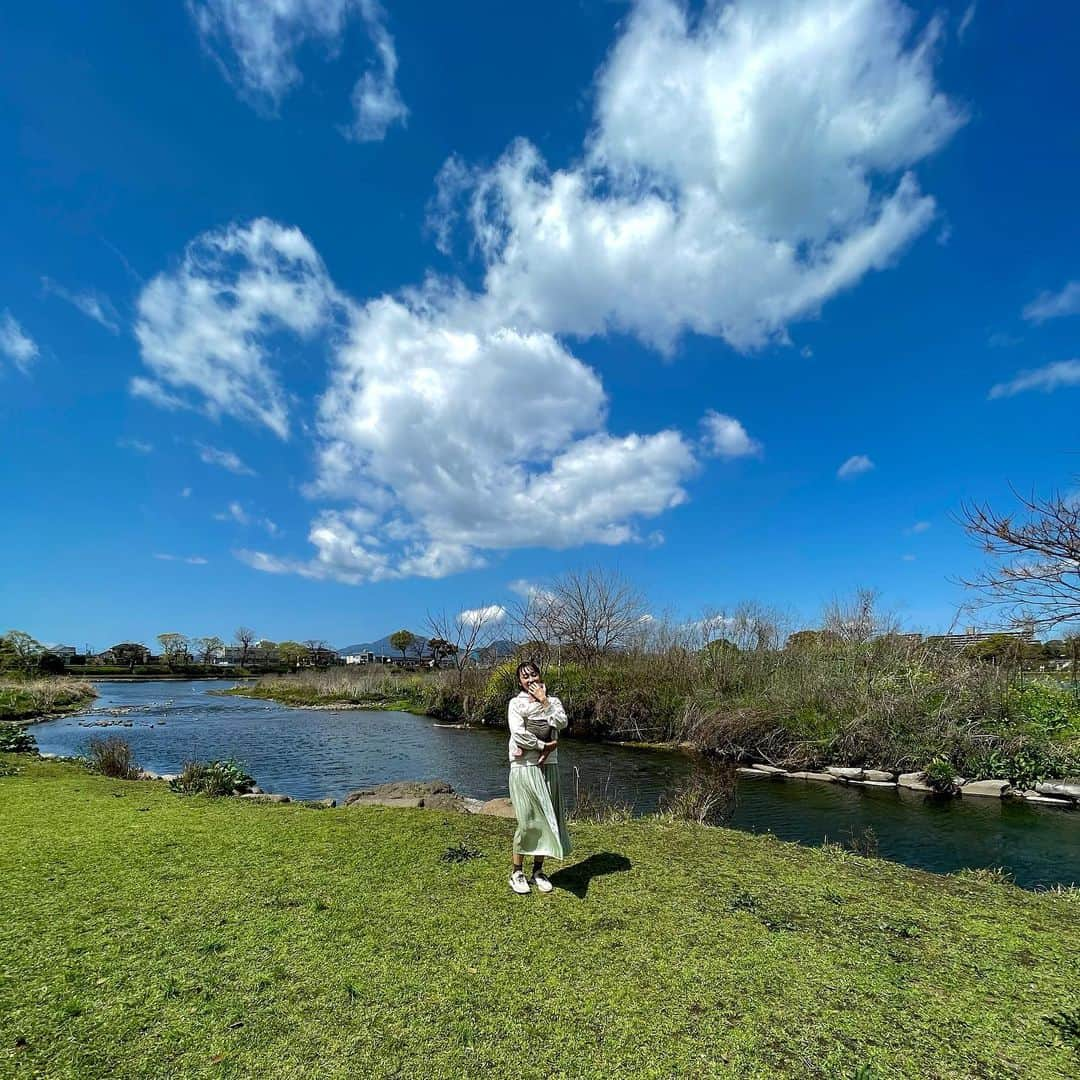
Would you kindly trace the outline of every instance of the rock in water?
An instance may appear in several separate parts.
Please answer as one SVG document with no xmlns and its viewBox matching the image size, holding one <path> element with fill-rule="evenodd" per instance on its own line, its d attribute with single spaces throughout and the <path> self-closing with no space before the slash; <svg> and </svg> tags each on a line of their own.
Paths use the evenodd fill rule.
<svg viewBox="0 0 1080 1080">
<path fill-rule="evenodd" d="M 963 796 L 975 796 L 1001 798 L 1010 787 L 1009 780 L 979 780 L 969 782 L 961 787 L 960 791 Z"/>
</svg>

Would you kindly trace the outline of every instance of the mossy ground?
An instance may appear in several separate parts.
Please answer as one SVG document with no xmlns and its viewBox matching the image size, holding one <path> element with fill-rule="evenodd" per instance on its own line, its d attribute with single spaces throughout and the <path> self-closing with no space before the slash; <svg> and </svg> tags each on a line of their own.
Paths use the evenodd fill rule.
<svg viewBox="0 0 1080 1080">
<path fill-rule="evenodd" d="M 1073 1077 L 1080 1071 L 1080 1047 L 1067 1021 L 1080 1004 L 1080 909 L 1076 894 L 1035 894 L 979 877 L 941 877 L 886 863 L 724 830 L 650 820 L 573 827 L 574 853 L 555 874 L 555 893 L 517 897 L 506 888 L 512 821 L 382 808 L 324 810 L 176 796 L 163 783 L 109 780 L 71 763 L 5 756 L 19 774 L 0 778 L 0 1075 L 22 1077 L 510 1077 Z M 483 853 L 460 862 L 443 860 L 450 849 Z"/>
</svg>

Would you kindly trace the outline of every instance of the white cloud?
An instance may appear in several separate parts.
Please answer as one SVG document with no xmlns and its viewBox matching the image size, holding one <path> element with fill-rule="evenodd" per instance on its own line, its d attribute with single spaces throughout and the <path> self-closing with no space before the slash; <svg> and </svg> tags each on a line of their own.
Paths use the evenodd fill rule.
<svg viewBox="0 0 1080 1080">
<path fill-rule="evenodd" d="M 0 318 L 0 354 L 4 355 L 21 371 L 26 373 L 39 354 L 39 348 L 32 338 L 28 335 L 10 312 L 5 310 Z"/>
<path fill-rule="evenodd" d="M 147 455 L 153 452 L 154 448 L 152 444 L 146 441 L 132 438 L 128 439 L 117 439 L 117 446 L 121 448 L 132 450 L 143 455 Z"/>
<path fill-rule="evenodd" d="M 1023 309 L 1022 315 L 1024 319 L 1038 324 L 1054 318 L 1080 314 L 1080 281 L 1070 281 L 1057 293 L 1045 291 Z"/>
<path fill-rule="evenodd" d="M 283 439 L 289 432 L 287 400 L 273 365 L 268 338 L 277 331 L 288 330 L 306 339 L 325 329 L 337 300 L 321 260 L 303 233 L 261 218 L 246 224 L 206 233 L 190 244 L 178 269 L 157 275 L 140 294 L 135 332 L 143 360 L 158 381 L 137 377 L 131 382 L 131 392 L 166 408 L 191 407 L 191 400 L 178 396 L 175 390 L 192 394 L 212 417 L 226 414 L 263 423 Z"/>
<path fill-rule="evenodd" d="M 851 478 L 870 471 L 876 467 L 868 456 L 859 454 L 849 457 L 838 469 L 837 476 L 842 479 Z"/>
<path fill-rule="evenodd" d="M 322 42 L 332 58 L 339 53 L 349 21 L 356 15 L 363 21 L 375 51 L 375 65 L 358 80 L 352 96 L 355 117 L 350 129 L 351 137 L 364 141 L 383 139 L 390 124 L 404 121 L 408 113 L 395 84 L 398 62 L 393 40 L 385 25 L 385 13 L 377 0 L 275 0 L 266 3 L 249 0 L 188 0 L 188 6 L 205 47 L 215 57 L 224 74 L 258 105 L 276 109 L 287 93 L 303 79 L 294 57 L 307 42 Z"/>
<path fill-rule="evenodd" d="M 927 531 L 931 528 L 931 523 L 927 521 L 917 521 L 911 526 L 903 531 L 909 535 L 916 535 L 921 534 Z"/>
<path fill-rule="evenodd" d="M 207 464 L 223 468 L 238 475 L 256 476 L 255 471 L 245 464 L 235 453 L 203 444 L 197 444 L 199 448 L 199 454 L 200 460 Z"/>
<path fill-rule="evenodd" d="M 239 502 L 234 501 L 230 503 L 226 511 L 220 512 L 214 515 L 216 520 L 225 521 L 232 521 L 238 524 L 247 525 L 251 523 L 251 518 Z"/>
<path fill-rule="evenodd" d="M 481 624 L 488 625 L 502 623 L 507 617 L 508 613 L 506 609 L 500 605 L 489 605 L 480 608 L 463 610 L 457 615 L 457 621 L 463 625 L 475 626 Z"/>
<path fill-rule="evenodd" d="M 1063 387 L 1080 386 L 1080 359 L 1072 359 L 1048 364 L 1040 368 L 1022 371 L 1010 381 L 993 385 L 988 396 L 992 399 L 1012 396 L 1019 393 L 1031 390 L 1050 392 Z"/>
<path fill-rule="evenodd" d="M 215 520 L 231 522 L 244 526 L 257 526 L 263 529 L 272 536 L 280 532 L 277 524 L 267 517 L 255 517 L 246 510 L 241 503 L 232 500 L 225 511 L 218 512 L 214 516 Z"/>
<path fill-rule="evenodd" d="M 162 553 L 155 553 L 154 558 L 161 561 L 180 562 L 191 565 L 206 565 L 209 561 L 201 556 L 180 556 L 172 554 Z"/>
<path fill-rule="evenodd" d="M 377 59 L 377 67 L 364 73 L 354 87 L 351 98 L 354 114 L 353 122 L 348 132 L 351 138 L 359 142 L 380 141 L 385 138 L 388 130 L 395 123 L 405 124 L 409 113 L 395 84 L 398 62 L 393 39 L 384 26 L 384 14 L 376 2 L 364 2 L 362 7 Z"/>
<path fill-rule="evenodd" d="M 179 493 L 181 498 L 189 498 L 192 493 L 192 487 L 184 487 Z"/>
<path fill-rule="evenodd" d="M 934 200 L 921 192 L 910 167 L 945 143 L 963 121 L 962 113 L 934 86 L 933 63 L 941 23 L 936 19 L 914 40 L 912 13 L 895 0 L 768 0 L 709 5 L 693 25 L 675 0 L 639 2 L 599 76 L 595 122 L 580 165 L 550 172 L 532 144 L 518 140 L 492 169 L 476 177 L 469 217 L 487 266 L 486 287 L 501 311 L 549 331 L 588 335 L 617 328 L 667 351 L 685 330 L 719 336 L 740 350 L 786 340 L 787 323 L 809 315 L 870 270 L 888 266 L 935 215 Z"/>
<path fill-rule="evenodd" d="M 908 553 L 901 556 L 901 560 L 907 562 L 911 562 L 916 561 L 916 555 Z"/>
<path fill-rule="evenodd" d="M 700 423 L 703 429 L 703 443 L 707 453 L 727 459 L 760 455 L 762 448 L 760 443 L 750 437 L 742 424 L 736 419 L 709 409 Z"/>
<path fill-rule="evenodd" d="M 45 291 L 59 297 L 72 305 L 83 314 L 115 334 L 119 333 L 119 326 L 115 310 L 107 298 L 91 290 L 76 292 L 69 290 L 47 277 L 42 277 L 42 284 Z"/>
<path fill-rule="evenodd" d="M 977 0 L 973 0 L 967 7 L 964 12 L 959 23 L 957 33 L 959 39 L 962 40 L 973 23 L 977 9 Z"/>
</svg>

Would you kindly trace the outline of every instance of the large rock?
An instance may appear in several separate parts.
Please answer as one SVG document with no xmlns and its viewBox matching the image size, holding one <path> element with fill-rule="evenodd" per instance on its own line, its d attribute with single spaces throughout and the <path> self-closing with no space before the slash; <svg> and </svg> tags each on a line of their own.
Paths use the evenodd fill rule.
<svg viewBox="0 0 1080 1080">
<path fill-rule="evenodd" d="M 876 782 L 895 782 L 896 778 L 896 774 L 890 771 L 873 769 L 868 769 L 864 771 L 863 779 L 867 781 Z"/>
<path fill-rule="evenodd" d="M 517 818 L 511 802 L 510 798 L 495 798 L 483 803 L 478 812 L 482 814 L 507 818 Z"/>
<path fill-rule="evenodd" d="M 811 781 L 835 783 L 837 778 L 826 772 L 804 771 L 790 772 L 787 778 L 807 781 Z"/>
<path fill-rule="evenodd" d="M 1001 798 L 1010 787 L 1009 780 L 978 780 L 966 783 L 960 789 L 961 794 L 965 796 L 973 796 Z"/>
<path fill-rule="evenodd" d="M 473 814 L 482 812 L 482 809 L 485 804 L 483 800 L 467 797 L 463 797 L 462 802 L 462 808 L 464 812 Z"/>
<path fill-rule="evenodd" d="M 447 782 L 442 780 L 424 781 L 405 780 L 381 784 L 369 789 L 362 789 L 349 793 L 343 804 L 348 806 L 365 797 L 375 797 L 387 799 L 422 799 L 426 796 L 441 794 L 453 794 L 453 787 Z"/>
<path fill-rule="evenodd" d="M 895 781 L 891 780 L 851 780 L 846 783 L 857 786 L 865 786 L 889 788 L 893 788 L 897 786 Z"/>
<path fill-rule="evenodd" d="M 748 778 L 755 779 L 770 779 L 775 775 L 755 768 L 745 767 L 739 767 L 735 770 L 737 775 Z"/>
<path fill-rule="evenodd" d="M 465 801 L 463 797 L 453 793 L 437 793 L 422 797 L 422 808 L 452 812 L 465 812 Z"/>
<path fill-rule="evenodd" d="M 838 779 L 847 779 L 858 780 L 863 778 L 864 772 L 863 768 L 853 767 L 839 767 L 831 766 L 826 768 L 827 772 Z"/>
<path fill-rule="evenodd" d="M 767 764 L 754 764 L 752 768 L 770 775 L 774 775 L 783 776 L 787 775 L 787 771 L 779 767 Z"/>
<path fill-rule="evenodd" d="M 289 803 L 293 800 L 286 794 L 262 793 L 248 793 L 239 795 L 238 798 L 263 803 Z"/>
<path fill-rule="evenodd" d="M 1080 778 L 1071 778 L 1064 780 L 1051 780 L 1038 783 L 1035 788 L 1036 792 L 1042 795 L 1063 797 L 1075 800 L 1080 800 Z"/>
<path fill-rule="evenodd" d="M 924 775 L 922 772 L 912 772 L 900 774 L 897 780 L 898 785 L 903 788 L 915 791 L 928 792 L 933 792 L 935 789 L 925 782 Z"/>
<path fill-rule="evenodd" d="M 1038 805 L 1056 806 L 1060 808 L 1070 808 L 1075 805 L 1074 800 L 1070 798 L 1062 796 L 1045 795 L 1035 790 L 1021 790 L 1010 792 L 1014 796 L 1026 802 Z"/>
</svg>

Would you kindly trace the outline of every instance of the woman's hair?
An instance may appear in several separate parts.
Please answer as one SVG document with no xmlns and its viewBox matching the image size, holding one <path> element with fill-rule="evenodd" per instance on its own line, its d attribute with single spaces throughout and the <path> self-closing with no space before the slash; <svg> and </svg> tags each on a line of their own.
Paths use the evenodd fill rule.
<svg viewBox="0 0 1080 1080">
<path fill-rule="evenodd" d="M 535 673 L 539 678 L 540 672 L 538 664 L 532 661 L 527 660 L 522 662 L 517 666 L 516 677 L 516 682 L 520 691 L 521 687 L 521 677 L 524 672 Z"/>
</svg>

